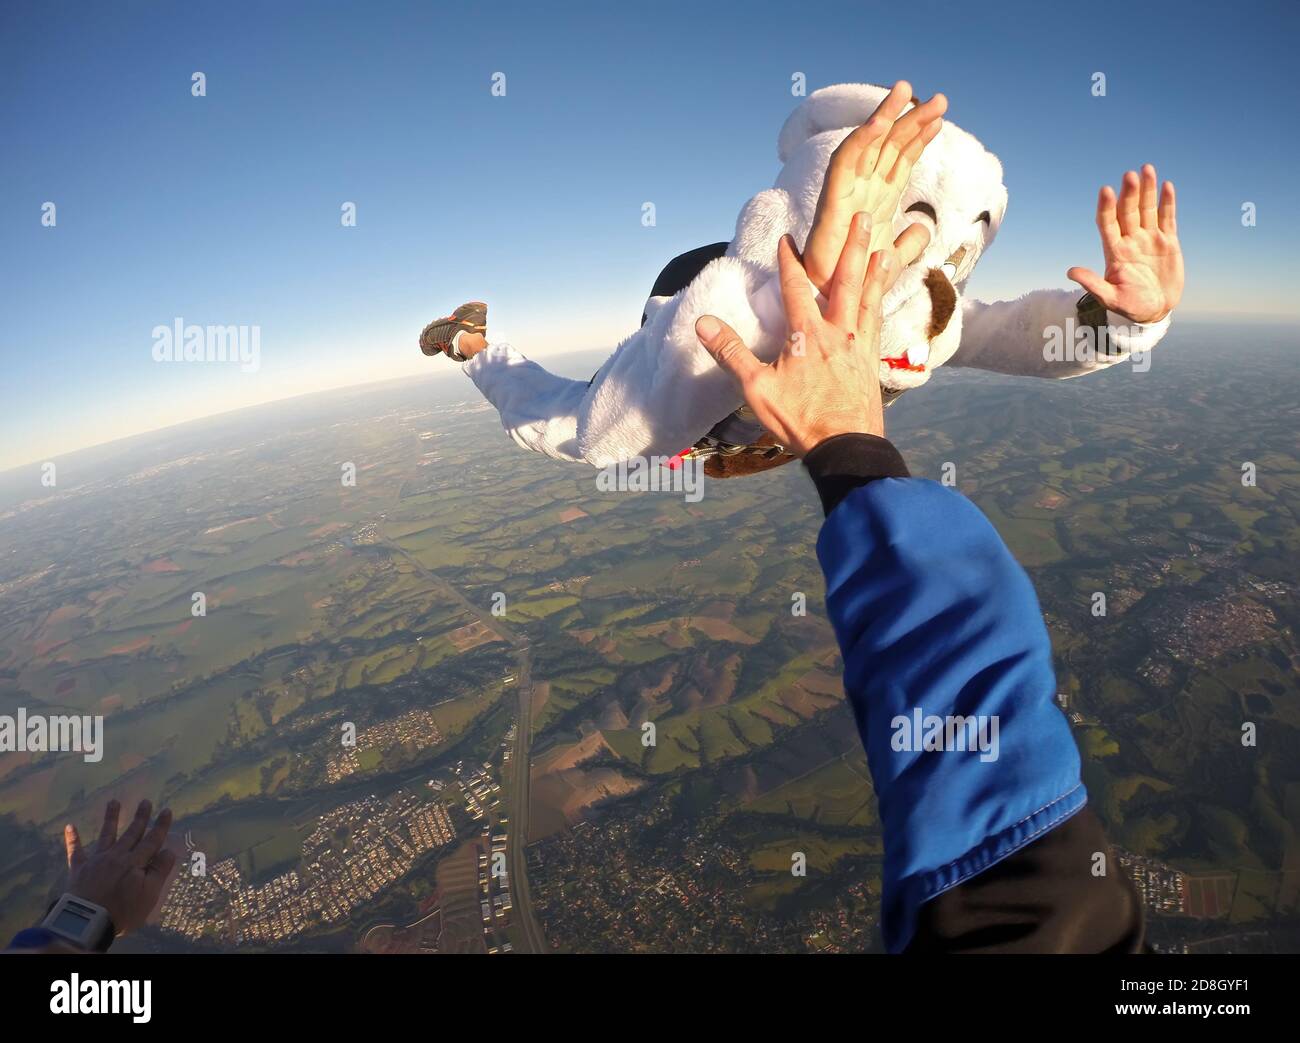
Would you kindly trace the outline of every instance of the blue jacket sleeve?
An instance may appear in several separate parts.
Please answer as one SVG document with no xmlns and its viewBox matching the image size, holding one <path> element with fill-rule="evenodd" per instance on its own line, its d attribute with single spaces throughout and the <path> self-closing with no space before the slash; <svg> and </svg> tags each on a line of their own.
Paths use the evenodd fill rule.
<svg viewBox="0 0 1300 1043">
<path fill-rule="evenodd" d="M 1030 581 L 983 514 L 963 496 L 930 480 L 886 477 L 853 489 L 829 512 L 816 547 L 826 580 L 828 609 L 845 663 L 845 686 L 867 754 L 877 794 L 884 836 L 882 923 L 888 950 L 901 951 L 913 935 L 918 907 L 1020 849 L 1079 810 L 1086 802 L 1077 750 L 1063 714 L 1057 708 L 1049 637 Z"/>
</svg>

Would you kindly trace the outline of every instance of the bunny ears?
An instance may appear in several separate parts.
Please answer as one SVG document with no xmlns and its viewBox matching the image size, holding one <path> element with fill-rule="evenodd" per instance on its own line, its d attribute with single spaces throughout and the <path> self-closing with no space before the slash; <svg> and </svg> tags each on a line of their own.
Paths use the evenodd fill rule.
<svg viewBox="0 0 1300 1043">
<path fill-rule="evenodd" d="M 820 88 L 809 95 L 789 116 L 781 129 L 778 141 L 778 158 L 783 165 L 798 147 L 810 138 L 825 131 L 860 125 L 866 121 L 889 92 L 890 88 L 867 84 L 845 83 Z"/>
</svg>

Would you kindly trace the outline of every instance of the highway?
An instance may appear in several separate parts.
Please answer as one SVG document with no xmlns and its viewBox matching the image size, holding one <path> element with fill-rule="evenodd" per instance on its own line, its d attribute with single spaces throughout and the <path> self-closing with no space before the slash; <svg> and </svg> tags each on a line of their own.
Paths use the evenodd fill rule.
<svg viewBox="0 0 1300 1043">
<path fill-rule="evenodd" d="M 504 807 L 508 816 L 507 841 L 507 869 L 512 900 L 511 922 L 520 926 L 515 948 L 524 952 L 544 953 L 549 951 L 544 934 L 532 908 L 525 856 L 530 804 L 531 760 L 531 704 L 532 700 L 531 649 L 528 640 L 503 623 L 501 619 L 471 602 L 457 589 L 390 540 L 385 538 L 385 545 L 395 554 L 404 558 L 427 580 L 501 639 L 514 647 L 519 661 L 515 683 L 517 690 L 517 718 L 516 739 L 511 757 L 509 779 L 503 779 Z"/>
<path fill-rule="evenodd" d="M 531 767 L 531 703 L 532 699 L 531 648 L 525 643 L 518 647 L 520 666 L 517 676 L 518 694 L 518 723 L 506 804 L 510 809 L 507 836 L 507 863 L 513 908 L 510 915 L 515 918 L 521 930 L 523 944 L 515 943 L 521 951 L 544 953 L 549 951 L 542 931 L 532 907 L 525 855 L 529 824 Z"/>
</svg>

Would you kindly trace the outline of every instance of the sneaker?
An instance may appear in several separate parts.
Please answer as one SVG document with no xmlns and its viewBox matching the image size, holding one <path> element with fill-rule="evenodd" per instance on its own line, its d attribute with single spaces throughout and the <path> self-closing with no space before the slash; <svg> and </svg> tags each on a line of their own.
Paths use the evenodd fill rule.
<svg viewBox="0 0 1300 1043">
<path fill-rule="evenodd" d="M 457 332 L 472 332 L 486 336 L 487 305 L 482 302 L 469 302 L 456 309 L 451 316 L 438 319 L 426 326 L 420 335 L 419 342 L 422 352 L 429 357 L 442 352 L 457 361 L 467 361 L 451 344 Z"/>
</svg>

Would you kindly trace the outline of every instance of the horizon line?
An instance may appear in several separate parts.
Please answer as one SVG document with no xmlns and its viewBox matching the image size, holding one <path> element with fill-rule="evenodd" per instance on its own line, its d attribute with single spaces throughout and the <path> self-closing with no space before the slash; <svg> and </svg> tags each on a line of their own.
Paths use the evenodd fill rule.
<svg viewBox="0 0 1300 1043">
<path fill-rule="evenodd" d="M 330 394 L 351 389 L 369 387 L 401 381 L 437 382 L 451 373 L 434 371 L 426 375 L 405 374 L 373 380 L 366 380 L 287 395 L 229 409 L 218 409 L 180 422 L 147 428 L 130 434 L 84 445 L 45 457 L 31 458 L 0 470 L 0 481 L 15 471 L 59 457 L 65 457 L 185 426 L 189 424 L 313 396 Z M 1219 321 L 1242 321 L 1251 325 L 1300 326 L 1300 314 L 1221 311 L 1207 311 L 1196 309 L 1183 313 L 1182 321 L 1197 324 Z M 571 355 L 588 354 L 601 348 L 589 348 L 554 353 L 544 353 L 546 358 L 563 358 Z"/>
<path fill-rule="evenodd" d="M 315 396 L 327 395 L 350 390 L 403 382 L 441 382 L 455 372 L 443 369 L 420 374 L 403 374 L 372 380 L 365 380 L 295 393 L 227 409 L 219 409 L 174 423 L 149 428 L 103 441 L 91 443 L 45 457 L 32 458 L 0 470 L 0 482 L 14 472 L 58 458 L 104 448 L 150 435 L 172 430 L 203 421 Z M 562 358 L 572 355 L 586 354 L 603 349 L 590 348 L 545 355 L 549 358 Z"/>
</svg>

